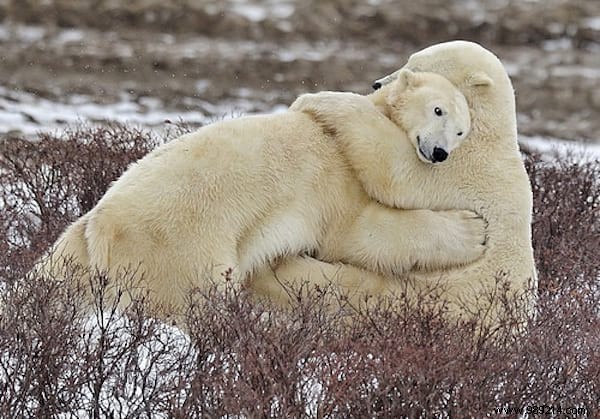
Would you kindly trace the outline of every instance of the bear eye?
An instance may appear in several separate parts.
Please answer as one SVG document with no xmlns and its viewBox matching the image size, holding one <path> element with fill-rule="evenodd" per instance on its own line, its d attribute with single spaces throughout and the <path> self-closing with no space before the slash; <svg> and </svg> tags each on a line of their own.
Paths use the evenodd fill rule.
<svg viewBox="0 0 600 419">
<path fill-rule="evenodd" d="M 462 136 L 463 134 L 463 132 L 461 131 L 457 133 L 457 136 Z"/>
<path fill-rule="evenodd" d="M 441 108 L 437 107 L 434 108 L 434 113 L 438 116 L 442 116 L 443 114 L 443 112 Z"/>
</svg>

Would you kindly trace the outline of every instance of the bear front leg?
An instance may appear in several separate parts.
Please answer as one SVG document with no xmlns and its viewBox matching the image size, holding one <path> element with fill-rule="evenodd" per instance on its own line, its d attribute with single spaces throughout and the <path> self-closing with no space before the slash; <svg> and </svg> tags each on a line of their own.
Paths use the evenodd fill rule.
<svg viewBox="0 0 600 419">
<path fill-rule="evenodd" d="M 360 132 L 364 131 L 368 138 L 374 135 L 382 135 L 379 127 L 370 127 L 365 130 L 362 125 L 370 123 L 373 124 L 375 119 L 381 123 L 394 125 L 391 121 L 382 114 L 368 97 L 362 95 L 349 92 L 342 92 L 324 91 L 319 93 L 309 94 L 304 94 L 297 98 L 292 104 L 289 109 L 290 111 L 303 112 L 310 115 L 326 130 L 328 129 L 334 132 L 341 130 L 340 134 L 352 133 L 352 136 L 357 136 Z"/>
<path fill-rule="evenodd" d="M 427 174 L 427 167 L 418 160 L 415 149 L 402 129 L 381 112 L 370 98 L 356 94 L 339 92 L 321 92 L 316 94 L 306 94 L 299 97 L 290 107 L 290 111 L 300 111 L 310 115 L 323 130 L 335 138 L 343 153 L 352 167 L 362 186 L 369 196 L 390 207 L 403 207 L 396 204 L 399 197 L 417 194 L 418 188 L 413 187 L 411 179 L 422 179 L 421 172 Z M 419 176 L 415 176 L 415 171 L 419 171 Z"/>
<path fill-rule="evenodd" d="M 392 209 L 373 202 L 360 214 L 344 236 L 336 239 L 337 243 L 334 247 L 341 250 L 325 258 L 333 260 L 337 260 L 376 272 L 398 274 L 414 269 L 423 270 L 432 270 L 445 269 L 471 263 L 481 257 L 485 249 L 485 221 L 473 212 L 464 210 L 434 211 L 425 209 L 415 210 L 406 210 Z"/>
<path fill-rule="evenodd" d="M 302 94 L 291 104 L 289 110 L 293 111 L 315 113 L 325 113 L 333 117 L 342 115 L 351 111 L 362 111 L 366 108 L 374 108 L 373 102 L 365 96 L 351 92 L 321 91 L 323 92 Z"/>
</svg>

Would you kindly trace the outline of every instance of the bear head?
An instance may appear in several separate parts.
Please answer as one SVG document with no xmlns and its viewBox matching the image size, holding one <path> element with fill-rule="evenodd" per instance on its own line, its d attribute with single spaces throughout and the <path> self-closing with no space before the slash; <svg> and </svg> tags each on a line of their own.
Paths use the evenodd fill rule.
<svg viewBox="0 0 600 419">
<path fill-rule="evenodd" d="M 468 102 L 471 113 L 472 131 L 480 133 L 495 132 L 496 136 L 477 135 L 480 139 L 501 137 L 516 145 L 516 110 L 514 92 L 511 82 L 505 69 L 500 60 L 494 54 L 477 43 L 465 41 L 450 41 L 428 47 L 411 55 L 403 68 L 387 76 L 377 80 L 372 86 L 377 89 L 391 83 L 397 79 L 402 70 L 410 70 L 414 72 L 432 72 L 443 76 L 458 88 L 464 95 Z"/>
<path fill-rule="evenodd" d="M 459 147 L 468 135 L 471 127 L 469 107 L 463 94 L 451 83 L 445 78 L 437 74 L 425 72 L 416 73 L 407 69 L 397 72 L 397 76 L 387 90 L 385 101 L 389 118 L 405 130 L 420 160 L 427 163 L 440 163 L 446 160 L 452 151 Z"/>
</svg>

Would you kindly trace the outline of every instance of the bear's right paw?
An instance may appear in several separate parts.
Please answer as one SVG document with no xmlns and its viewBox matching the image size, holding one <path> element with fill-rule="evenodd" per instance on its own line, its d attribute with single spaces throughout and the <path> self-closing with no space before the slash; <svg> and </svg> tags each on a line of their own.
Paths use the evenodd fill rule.
<svg viewBox="0 0 600 419">
<path fill-rule="evenodd" d="M 466 210 L 446 211 L 447 221 L 446 226 L 447 230 L 445 233 L 448 246 L 447 251 L 448 262 L 452 264 L 464 264 L 473 262 L 482 257 L 486 248 L 486 230 L 487 224 L 483 218 L 474 212 Z"/>
</svg>

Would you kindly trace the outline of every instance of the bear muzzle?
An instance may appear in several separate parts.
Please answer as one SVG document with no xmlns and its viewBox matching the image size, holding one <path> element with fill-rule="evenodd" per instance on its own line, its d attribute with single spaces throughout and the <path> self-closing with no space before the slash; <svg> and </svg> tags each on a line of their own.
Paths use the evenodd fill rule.
<svg viewBox="0 0 600 419">
<path fill-rule="evenodd" d="M 442 162 L 446 160 L 448 156 L 448 153 L 442 148 L 438 147 L 434 147 L 434 149 L 432 155 L 432 162 L 435 163 Z"/>
<path fill-rule="evenodd" d="M 433 147 L 433 152 L 423 147 L 421 137 L 417 134 L 417 140 L 418 152 L 426 161 L 434 164 L 443 162 L 448 158 L 449 154 L 444 148 L 436 146 Z"/>
</svg>

